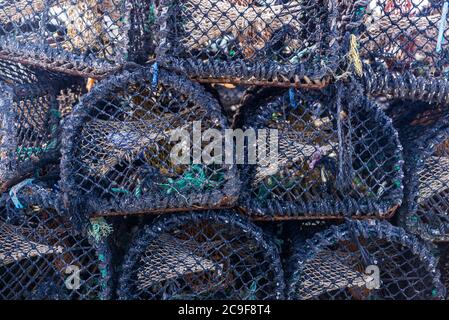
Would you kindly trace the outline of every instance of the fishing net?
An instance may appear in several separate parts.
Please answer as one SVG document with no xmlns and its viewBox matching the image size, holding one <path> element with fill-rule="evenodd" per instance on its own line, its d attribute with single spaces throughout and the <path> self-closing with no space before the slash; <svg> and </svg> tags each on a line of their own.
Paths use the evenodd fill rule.
<svg viewBox="0 0 449 320">
<path fill-rule="evenodd" d="M 445 104 L 449 103 L 449 81 L 445 78 L 437 78 L 426 76 L 417 76 L 410 72 L 398 73 L 400 72 L 392 72 L 385 69 L 374 71 L 370 65 L 365 64 L 363 68 L 364 72 L 362 82 L 367 93 L 375 97 L 381 97 L 390 101 L 395 100 L 400 100 L 419 101 L 434 104 Z"/>
<path fill-rule="evenodd" d="M 29 65 L 39 66 L 51 70 L 74 75 L 96 78 L 105 76 L 107 73 L 115 70 L 126 62 L 147 59 L 153 45 L 151 33 L 155 20 L 155 7 L 152 0 L 76 0 L 2 0 L 0 4 L 0 59 L 18 62 Z"/>
<path fill-rule="evenodd" d="M 446 294 L 448 293 L 449 287 L 449 246 L 448 248 L 447 245 L 442 248 L 438 248 L 440 249 L 439 260 L 439 269 L 441 273 L 441 278 L 444 285 L 446 289 Z M 446 299 L 447 301 L 449 297 L 447 294 Z"/>
<path fill-rule="evenodd" d="M 109 283 L 110 279 L 108 247 L 98 241 L 90 240 L 86 233 L 78 231 L 65 216 L 61 215 L 57 209 L 58 195 L 43 184 L 32 180 L 26 180 L 12 188 L 8 195 L 4 194 L 0 214 L 0 300 L 45 299 L 77 300 L 82 299 L 105 299 L 109 297 Z M 98 235 L 97 228 L 89 228 L 89 235 Z"/>
<path fill-rule="evenodd" d="M 360 56 L 378 68 L 380 66 L 400 72 L 411 71 L 416 75 L 423 75 L 442 76 L 446 75 L 449 59 L 447 52 L 448 44 L 446 40 L 449 35 L 449 27 L 447 23 L 448 3 L 443 0 L 371 0 L 361 11 L 363 24 L 358 28 L 358 40 L 360 47 Z"/>
<path fill-rule="evenodd" d="M 306 241 L 298 241 L 295 245 L 295 253 L 290 263 L 291 275 L 288 280 L 288 297 L 295 300 L 299 299 L 348 300 L 384 300 L 441 299 L 445 297 L 445 289 L 440 280 L 440 274 L 437 270 L 437 261 L 426 245 L 400 228 L 394 227 L 385 221 L 381 222 L 367 221 L 349 221 L 339 226 L 334 226 Z"/>
<path fill-rule="evenodd" d="M 57 75 L 39 70 L 27 68 L 22 65 L 5 62 L 0 62 L 0 119 L 1 123 L 0 136 L 0 184 L 7 184 L 2 187 L 3 191 L 18 179 L 58 159 L 60 139 L 60 121 L 69 113 L 84 91 L 84 87 L 81 79 Z"/>
<path fill-rule="evenodd" d="M 233 212 L 220 211 L 198 213 L 185 213 L 166 216 L 145 227 L 135 238 L 125 259 L 119 283 L 119 298 L 124 299 L 162 299 L 166 300 L 195 299 L 228 299 L 251 300 L 274 299 L 282 298 L 284 286 L 283 274 L 277 249 L 258 227 L 243 219 Z"/>
<path fill-rule="evenodd" d="M 247 100 L 246 108 L 242 114 L 243 128 L 249 132 L 262 129 L 269 129 L 269 133 L 258 131 L 257 144 L 258 159 L 255 164 L 247 164 L 242 174 L 245 184 L 241 205 L 249 214 L 259 219 L 308 219 L 317 218 L 322 219 L 341 218 L 345 215 L 364 217 L 371 215 L 385 218 L 390 216 L 401 202 L 402 196 L 402 150 L 397 133 L 391 122 L 374 102 L 363 97 L 356 87 L 349 86 L 345 87 L 338 85 L 320 93 L 308 93 L 291 90 L 285 94 L 261 100 L 259 94 Z M 254 143 L 248 137 L 247 142 L 249 154 Z"/>
<path fill-rule="evenodd" d="M 216 134 L 221 135 L 227 127 L 227 122 L 221 112 L 217 102 L 198 85 L 182 77 L 153 68 L 153 70 L 143 69 L 111 78 L 95 87 L 77 108 L 65 124 L 63 135 L 62 162 L 62 183 L 66 198 L 66 205 L 73 208 L 80 204 L 84 213 L 112 211 L 116 214 L 171 210 L 181 210 L 185 208 L 222 207 L 232 206 L 238 194 L 239 185 L 235 166 L 222 164 L 222 150 L 208 148 L 210 139 L 216 139 Z M 208 161 L 206 154 L 212 156 Z"/>
<path fill-rule="evenodd" d="M 423 238 L 434 241 L 449 241 L 449 196 L 449 130 L 447 126 L 436 131 L 435 134 L 429 137 L 425 136 L 422 139 L 406 144 L 406 177 L 407 187 L 405 190 L 405 202 L 403 207 L 400 212 L 401 221 L 407 230 L 411 232 L 419 235 Z"/>
<path fill-rule="evenodd" d="M 172 70 L 178 71 L 205 82 L 227 82 L 258 85 L 321 87 L 325 85 L 325 76 L 336 68 L 339 49 L 336 24 L 337 10 L 334 0 L 269 0 L 191 0 L 185 1 L 167 0 L 161 2 L 157 9 L 159 31 L 158 35 L 159 39 L 156 55 L 162 65 Z"/>
</svg>

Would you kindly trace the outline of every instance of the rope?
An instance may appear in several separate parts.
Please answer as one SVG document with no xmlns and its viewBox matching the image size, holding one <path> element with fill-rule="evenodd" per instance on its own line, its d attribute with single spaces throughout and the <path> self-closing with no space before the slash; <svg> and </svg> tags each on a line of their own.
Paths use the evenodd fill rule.
<svg viewBox="0 0 449 320">
<path fill-rule="evenodd" d="M 290 88 L 289 91 L 289 95 L 290 105 L 292 109 L 296 110 L 298 107 L 297 103 L 295 99 L 295 92 L 294 88 Z"/>
<path fill-rule="evenodd" d="M 351 34 L 350 38 L 350 42 L 349 59 L 351 63 L 354 67 L 355 71 L 356 74 L 361 77 L 363 75 L 363 71 L 362 64 L 358 49 L 357 37 L 353 34 Z"/>
<path fill-rule="evenodd" d="M 443 5 L 441 18 L 439 24 L 439 30 L 436 48 L 436 52 L 439 53 L 441 52 L 443 41 L 444 43 L 444 33 L 446 26 L 446 22 L 448 10 L 448 3 L 446 0 Z"/>
<path fill-rule="evenodd" d="M 32 178 L 31 179 L 27 179 L 12 187 L 9 192 L 9 195 L 12 201 L 17 209 L 24 209 L 25 207 L 19 200 L 17 194 L 22 188 L 28 185 L 33 184 L 31 183 L 35 180 Z"/>
<path fill-rule="evenodd" d="M 153 73 L 151 86 L 153 90 L 155 90 L 157 89 L 158 81 L 158 71 L 159 73 L 158 63 L 156 62 L 152 65 L 152 69 Z"/>
<path fill-rule="evenodd" d="M 89 235 L 93 238 L 96 243 L 100 242 L 109 236 L 113 231 L 113 227 L 102 217 L 98 217 L 100 218 L 94 218 L 90 220 L 91 224 L 91 226 L 88 232 Z"/>
</svg>

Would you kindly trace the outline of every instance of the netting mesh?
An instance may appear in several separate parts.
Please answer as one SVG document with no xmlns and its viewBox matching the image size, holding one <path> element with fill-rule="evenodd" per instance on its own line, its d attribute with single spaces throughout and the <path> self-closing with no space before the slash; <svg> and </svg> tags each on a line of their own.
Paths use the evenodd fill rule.
<svg viewBox="0 0 449 320">
<path fill-rule="evenodd" d="M 62 77 L 54 74 L 28 68 L 22 65 L 0 62 L 0 118 L 1 124 L 0 139 L 1 143 L 0 150 L 0 182 L 8 184 L 15 179 L 27 174 L 32 171 L 57 158 L 60 141 L 60 120 L 70 113 L 73 106 L 85 90 L 81 80 L 68 77 Z"/>
<path fill-rule="evenodd" d="M 334 0 L 309 1 L 283 0 L 276 1 L 192 0 L 185 1 L 167 0 L 161 2 L 158 8 L 159 44 L 157 51 L 157 57 L 164 66 L 200 79 L 219 79 L 232 82 L 267 83 L 274 85 L 308 84 L 321 86 L 324 76 L 336 68 L 336 55 L 339 49 L 336 37 L 338 32 L 336 26 L 337 9 Z"/>
<path fill-rule="evenodd" d="M 260 159 L 257 165 L 248 165 L 245 171 L 246 187 L 247 192 L 242 199 L 244 208 L 257 217 L 265 217 L 324 218 L 341 217 L 345 215 L 363 216 L 374 215 L 381 217 L 390 216 L 401 202 L 402 196 L 402 150 L 397 133 L 392 124 L 375 103 L 361 96 L 355 87 L 329 87 L 330 91 L 317 94 L 296 92 L 291 91 L 287 94 L 261 101 L 257 96 L 250 99 L 242 115 L 245 129 L 278 129 L 278 154 L 267 153 L 266 160 Z"/>
<path fill-rule="evenodd" d="M 97 87 L 86 97 L 66 123 L 63 137 L 62 182 L 68 201 L 79 201 L 87 211 L 98 212 L 112 210 L 128 213 L 143 211 L 186 208 L 217 207 L 227 207 L 234 203 L 238 194 L 239 184 L 236 175 L 236 168 L 231 165 L 209 162 L 195 156 L 197 150 L 205 147 L 208 143 L 204 134 L 201 146 L 195 139 L 207 129 L 217 129 L 220 134 L 227 127 L 227 123 L 219 108 L 218 103 L 199 86 L 181 77 L 160 70 L 157 74 L 148 70 L 140 70 L 134 73 L 111 78 Z M 217 151 L 211 150 L 209 155 L 221 157 Z"/>
<path fill-rule="evenodd" d="M 199 213 L 185 213 L 166 216 L 145 227 L 135 238 L 123 265 L 119 293 L 120 299 L 160 299 L 169 300 L 190 299 L 243 299 L 250 300 L 277 299 L 283 297 L 284 281 L 277 249 L 258 227 L 239 217 L 234 212 L 218 211 Z"/>
<path fill-rule="evenodd" d="M 58 196 L 41 184 L 30 182 L 29 186 L 24 186 L 20 189 L 13 188 L 9 195 L 3 194 L 0 218 L 0 300 L 45 299 L 101 299 L 109 297 L 109 291 L 108 248 L 99 244 L 93 244 L 84 233 L 77 231 L 65 216 L 59 214 L 56 205 Z"/>
<path fill-rule="evenodd" d="M 446 244 L 445 246 L 439 248 L 439 269 L 441 274 L 441 278 L 444 285 L 446 289 L 446 295 L 447 293 L 446 300 L 448 300 L 449 298 L 448 294 L 449 288 L 449 248 Z"/>
<path fill-rule="evenodd" d="M 153 45 L 151 38 L 155 15 L 155 7 L 152 0 L 106 0 L 102 1 L 90 0 L 1 0 L 0 5 L 0 58 L 32 65 L 37 65 L 60 72 L 86 76 L 97 77 L 103 76 L 128 61 L 137 61 L 145 54 L 149 54 Z"/>
<path fill-rule="evenodd" d="M 361 11 L 363 24 L 359 28 L 360 55 L 376 66 L 382 66 L 401 72 L 409 70 L 418 75 L 424 75 L 441 76 L 446 74 L 448 65 L 447 44 L 445 40 L 449 35 L 449 27 L 446 22 L 448 10 L 447 2 L 443 0 L 370 0 Z"/>
<path fill-rule="evenodd" d="M 449 221 L 448 212 L 449 204 L 448 197 L 449 177 L 447 176 L 449 171 L 449 129 L 445 127 L 439 130 L 429 138 L 424 138 L 420 141 L 416 142 L 406 146 L 408 164 L 407 162 L 406 176 L 407 182 L 405 206 L 401 210 L 401 221 L 409 231 L 417 234 L 426 239 L 434 241 L 449 241 Z"/>
<path fill-rule="evenodd" d="M 445 297 L 445 288 L 441 282 L 436 260 L 424 243 L 409 235 L 401 228 L 394 227 L 386 222 L 376 222 L 348 222 L 339 226 L 334 226 L 323 232 L 317 234 L 311 239 L 305 242 L 299 240 L 295 245 L 296 252 L 291 261 L 292 274 L 288 281 L 289 299 L 294 299 L 377 300 L 402 299 L 406 300 L 417 299 L 440 299 Z"/>
</svg>

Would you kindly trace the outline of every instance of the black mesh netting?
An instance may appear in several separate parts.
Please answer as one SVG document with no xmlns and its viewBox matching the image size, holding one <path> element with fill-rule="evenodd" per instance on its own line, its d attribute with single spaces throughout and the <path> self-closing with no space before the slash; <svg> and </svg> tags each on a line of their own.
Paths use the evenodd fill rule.
<svg viewBox="0 0 449 320">
<path fill-rule="evenodd" d="M 95 87 L 82 101 L 65 123 L 63 135 L 62 162 L 62 184 L 66 197 L 66 205 L 73 208 L 78 202 L 86 213 L 111 211 L 129 213 L 143 211 L 161 211 L 187 208 L 198 209 L 205 207 L 229 207 L 236 201 L 239 186 L 235 166 L 218 164 L 223 162 L 204 161 L 206 153 L 220 159 L 221 153 L 214 149 L 207 150 L 209 136 L 206 129 L 216 129 L 215 133 L 223 133 L 227 123 L 217 102 L 198 85 L 176 75 L 154 68 L 153 71 L 145 69 L 111 78 Z M 203 139 L 197 139 L 201 133 Z"/>
<path fill-rule="evenodd" d="M 391 122 L 373 101 L 367 99 L 353 86 L 336 86 L 320 93 L 305 93 L 291 90 L 286 94 L 262 100 L 258 94 L 248 99 L 246 107 L 242 113 L 244 130 L 263 129 L 277 130 L 277 142 L 267 149 L 265 157 L 262 151 L 256 165 L 247 165 L 242 176 L 246 184 L 241 206 L 257 218 L 282 217 L 300 219 L 344 217 L 343 215 L 389 217 L 402 201 L 402 148 L 399 142 L 398 135 Z M 267 138 L 268 146 L 276 139 Z M 249 150 L 253 143 L 248 142 Z M 272 136 L 272 130 L 266 136 Z M 278 152 L 270 153 L 277 148 Z"/>
<path fill-rule="evenodd" d="M 449 298 L 448 292 L 449 290 L 449 248 L 446 244 L 445 246 L 441 247 L 439 251 L 439 268 L 441 275 L 441 279 L 446 289 L 446 300 L 448 300 Z"/>
<path fill-rule="evenodd" d="M 372 0 L 363 8 L 359 8 L 356 13 L 362 16 L 362 23 L 358 30 L 358 41 L 360 45 L 360 56 L 376 66 L 382 66 L 401 72 L 408 70 L 412 71 L 417 75 L 426 74 L 436 76 L 446 75 L 449 59 L 447 52 L 448 45 L 449 27 L 447 23 L 448 3 L 443 0 Z"/>
<path fill-rule="evenodd" d="M 407 164 L 405 169 L 407 186 L 405 190 L 405 198 L 404 205 L 400 211 L 401 221 L 408 231 L 415 233 L 426 239 L 436 241 L 449 241 L 449 176 L 449 128 L 445 127 L 435 131 L 435 134 L 406 144 L 406 156 Z"/>
<path fill-rule="evenodd" d="M 7 60 L 43 67 L 59 72 L 92 77 L 100 77 L 122 65 L 127 61 L 138 61 L 153 51 L 152 30 L 155 20 L 155 4 L 150 0 L 4 0 L 0 2 L 0 58 Z"/>
<path fill-rule="evenodd" d="M 350 221 L 339 226 L 334 226 L 306 241 L 298 241 L 295 245 L 296 252 L 290 261 L 291 275 L 288 281 L 288 298 L 293 299 L 352 299 L 356 300 L 415 299 L 440 299 L 445 297 L 445 289 L 440 280 L 440 274 L 437 268 L 437 261 L 425 243 L 406 233 L 403 229 L 395 227 L 386 222 L 362 221 Z"/>
<path fill-rule="evenodd" d="M 400 100 L 418 101 L 435 104 L 449 104 L 449 80 L 445 78 L 437 78 L 429 76 L 417 76 L 410 72 L 392 72 L 385 69 L 374 71 L 370 65 L 366 64 L 363 67 L 363 77 L 362 82 L 365 88 L 366 93 L 375 97 L 380 97 L 392 101 L 399 99 Z"/>
<path fill-rule="evenodd" d="M 158 7 L 158 48 L 156 52 L 157 59 L 167 68 L 185 73 L 190 76 L 206 81 L 213 81 L 255 84 L 269 84 L 279 86 L 289 86 L 293 83 L 297 85 L 322 86 L 325 76 L 336 70 L 339 47 L 337 39 L 337 8 L 334 0 L 278 0 L 268 1 L 236 0 L 164 0 Z"/>
<path fill-rule="evenodd" d="M 102 239 L 106 237 L 110 231 L 107 224 L 104 220 L 93 220 L 92 226 L 87 230 L 82 232 L 75 229 L 70 221 L 56 209 L 58 195 L 39 182 L 35 183 L 32 179 L 24 181 L 13 187 L 9 193 L 3 195 L 0 213 L 0 300 L 33 299 L 108 299 L 110 294 L 110 282 L 109 250 Z"/>
<path fill-rule="evenodd" d="M 70 113 L 73 106 L 85 90 L 82 80 L 69 77 L 64 77 L 51 73 L 27 68 L 22 65 L 5 62 L 0 62 L 0 119 L 1 123 L 0 136 L 0 182 L 3 190 L 17 179 L 38 169 L 58 158 L 60 139 L 60 122 L 66 115 Z"/>
<path fill-rule="evenodd" d="M 276 247 L 260 228 L 241 218 L 235 212 L 217 211 L 210 211 L 201 213 L 185 213 L 168 215 L 145 227 L 135 238 L 125 259 L 119 283 L 119 297 L 123 299 L 236 299 L 257 300 L 282 298 L 284 287 L 283 272 Z"/>
</svg>

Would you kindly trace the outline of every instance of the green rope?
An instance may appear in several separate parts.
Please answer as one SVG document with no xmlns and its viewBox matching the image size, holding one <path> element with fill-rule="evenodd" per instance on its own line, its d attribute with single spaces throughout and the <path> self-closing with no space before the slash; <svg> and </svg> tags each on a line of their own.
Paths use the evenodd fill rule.
<svg viewBox="0 0 449 320">
<path fill-rule="evenodd" d="M 111 224 L 107 223 L 107 222 L 103 217 L 99 217 L 97 218 L 92 218 L 90 221 L 91 225 L 88 231 L 89 236 L 93 238 L 96 243 L 98 243 L 102 241 L 108 237 L 113 231 L 113 228 Z"/>
</svg>

